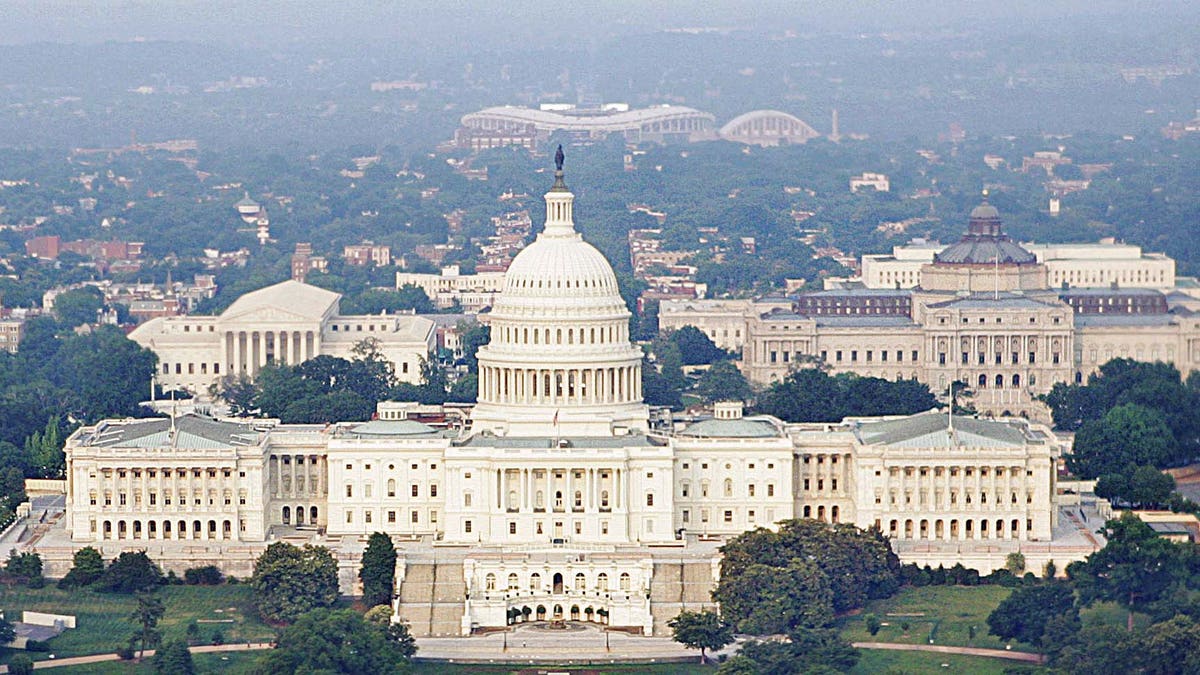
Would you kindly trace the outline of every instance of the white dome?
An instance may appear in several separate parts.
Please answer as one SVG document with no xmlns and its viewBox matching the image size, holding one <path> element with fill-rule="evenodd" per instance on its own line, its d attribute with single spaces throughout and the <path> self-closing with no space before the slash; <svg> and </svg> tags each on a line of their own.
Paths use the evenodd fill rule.
<svg viewBox="0 0 1200 675">
<path fill-rule="evenodd" d="M 641 399 L 641 350 L 630 342 L 628 328 L 629 312 L 621 296 L 613 269 L 604 256 L 573 229 L 573 197 L 558 174 L 556 184 L 546 196 L 547 221 L 537 240 L 516 256 L 506 272 L 504 288 L 488 316 L 492 339 L 478 351 L 480 379 L 478 402 L 472 414 L 474 430 L 521 436 L 610 435 L 620 429 L 646 429 L 647 410 Z"/>
</svg>

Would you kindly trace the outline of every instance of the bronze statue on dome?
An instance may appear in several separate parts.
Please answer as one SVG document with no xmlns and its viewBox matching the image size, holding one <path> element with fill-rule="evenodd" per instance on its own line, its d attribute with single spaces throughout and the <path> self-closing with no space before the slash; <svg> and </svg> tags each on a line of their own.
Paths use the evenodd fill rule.
<svg viewBox="0 0 1200 675">
<path fill-rule="evenodd" d="M 556 167 L 556 170 L 561 172 L 563 169 L 564 158 L 565 158 L 562 146 L 563 145 L 559 144 L 554 158 Z"/>
</svg>

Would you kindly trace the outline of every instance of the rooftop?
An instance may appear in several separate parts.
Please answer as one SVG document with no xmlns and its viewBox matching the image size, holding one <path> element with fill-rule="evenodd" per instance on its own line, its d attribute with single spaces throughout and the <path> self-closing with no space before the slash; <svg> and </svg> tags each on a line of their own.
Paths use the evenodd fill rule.
<svg viewBox="0 0 1200 675">
<path fill-rule="evenodd" d="M 91 433 L 82 435 L 81 440 L 83 445 L 99 447 L 148 448 L 166 447 L 201 450 L 258 445 L 263 433 L 251 424 L 220 421 L 193 414 L 185 414 L 175 419 L 162 418 L 135 419 L 116 421 L 105 421 L 96 425 Z"/>
<path fill-rule="evenodd" d="M 760 416 L 737 419 L 707 419 L 690 425 L 680 432 L 677 436 L 695 438 L 764 438 L 779 437 L 783 435 L 774 422 L 769 418 Z"/>
<path fill-rule="evenodd" d="M 1024 446 L 1027 439 L 1026 433 L 1011 420 L 988 420 L 962 416 L 954 416 L 951 430 L 948 415 L 937 411 L 895 419 L 848 419 L 855 427 L 855 432 L 863 443 L 869 445 L 886 445 L 904 447 L 946 447 L 953 446 L 966 447 L 1011 448 Z"/>
</svg>

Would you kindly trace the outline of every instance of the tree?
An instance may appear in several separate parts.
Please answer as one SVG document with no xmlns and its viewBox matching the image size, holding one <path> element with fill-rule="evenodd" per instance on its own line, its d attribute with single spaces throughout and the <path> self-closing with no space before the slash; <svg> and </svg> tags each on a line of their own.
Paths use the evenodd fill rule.
<svg viewBox="0 0 1200 675">
<path fill-rule="evenodd" d="M 54 299 L 54 311 L 62 325 L 68 328 L 73 328 L 82 324 L 94 324 L 99 322 L 99 313 L 105 304 L 103 294 L 97 287 L 88 285 L 84 287 L 70 290 L 60 294 Z"/>
<path fill-rule="evenodd" d="M 1066 457 L 1068 469 L 1081 478 L 1090 479 L 1101 475 L 1122 472 L 1129 464 L 1138 465 L 1166 466 L 1176 454 L 1174 437 L 1159 411 L 1136 404 L 1126 404 L 1111 408 L 1101 420 L 1093 420 L 1083 423 L 1076 435 L 1072 453 Z"/>
<path fill-rule="evenodd" d="M 869 613 L 864 616 L 864 623 L 867 630 L 870 635 L 873 636 L 877 635 L 882 626 L 882 622 L 876 614 L 872 613 Z"/>
<path fill-rule="evenodd" d="M 28 655 L 22 654 L 17 654 L 8 661 L 8 671 L 9 675 L 32 675 L 34 671 L 34 662 Z"/>
<path fill-rule="evenodd" d="M 683 365 L 696 365 L 711 364 L 717 361 L 728 357 L 727 352 L 717 347 L 709 337 L 699 329 L 690 324 L 668 334 L 670 340 L 678 349 L 683 361 Z"/>
<path fill-rule="evenodd" d="M 213 384 L 211 393 L 228 405 L 232 416 L 239 417 L 252 415 L 258 408 L 257 400 L 259 395 L 259 388 L 250 376 L 245 373 L 239 373 L 235 375 L 227 374 L 218 382 Z"/>
<path fill-rule="evenodd" d="M 464 321 L 458 323 L 456 327 L 460 334 L 460 340 L 463 356 L 463 362 L 467 367 L 469 373 L 478 373 L 477 353 L 480 347 L 490 342 L 490 327 L 476 322 L 468 323 Z"/>
<path fill-rule="evenodd" d="M 167 640 L 153 657 L 153 665 L 157 674 L 162 675 L 193 675 L 196 671 L 188 644 L 184 640 Z"/>
<path fill-rule="evenodd" d="M 1020 575 L 1025 571 L 1026 565 L 1026 560 L 1024 555 L 1019 552 L 1014 552 L 1006 555 L 1005 569 L 1014 575 Z"/>
<path fill-rule="evenodd" d="M 1181 546 L 1159 537 L 1150 527 L 1130 512 L 1126 512 L 1118 519 L 1108 521 L 1103 529 L 1108 543 L 1104 548 L 1090 555 L 1083 562 L 1075 562 L 1067 567 L 1068 577 L 1074 582 L 1082 604 L 1088 607 L 1097 600 L 1118 602 L 1128 610 L 1128 627 L 1132 629 L 1134 611 L 1158 600 L 1171 591 L 1179 581 L 1190 578 L 1187 572 L 1189 558 L 1195 557 L 1190 548 Z"/>
<path fill-rule="evenodd" d="M 161 600 L 150 594 L 139 594 L 136 607 L 131 617 L 139 626 L 133 638 L 139 645 L 139 660 L 143 656 L 147 647 L 156 647 L 161 641 L 161 634 L 157 628 L 158 623 L 165 614 L 165 608 Z"/>
<path fill-rule="evenodd" d="M 18 553 L 14 548 L 5 564 L 5 571 L 8 576 L 22 583 L 31 585 L 42 582 L 43 562 L 38 553 L 34 552 L 24 552 Z"/>
<path fill-rule="evenodd" d="M 732 643 L 734 638 L 731 626 L 724 622 L 716 612 L 705 610 L 698 612 L 691 612 L 685 610 L 667 623 L 672 630 L 673 639 L 686 647 L 701 650 L 701 663 L 706 663 L 706 650 L 718 650 Z"/>
<path fill-rule="evenodd" d="M 100 552 L 95 548 L 88 546 L 76 551 L 73 556 L 73 566 L 59 582 L 58 586 L 65 589 L 86 586 L 96 582 L 104 573 L 104 563 Z"/>
<path fill-rule="evenodd" d="M 363 557 L 359 577 L 363 585 L 363 601 L 367 606 L 384 605 L 390 603 L 393 593 L 397 555 L 391 538 L 383 533 L 377 532 L 370 535 Z"/>
<path fill-rule="evenodd" d="M 1140 665 L 1143 673 L 1147 675 L 1173 675 L 1177 673 L 1200 673 L 1200 626 L 1191 616 L 1177 615 L 1168 620 L 1152 624 L 1138 640 L 1139 651 L 1141 655 Z"/>
<path fill-rule="evenodd" d="M 710 403 L 720 401 L 743 401 L 751 397 L 752 391 L 745 377 L 737 367 L 731 361 L 719 361 L 710 366 L 701 377 L 697 385 L 697 392 L 705 401 Z"/>
<path fill-rule="evenodd" d="M 14 640 L 16 636 L 15 628 L 12 623 L 5 616 L 0 616 L 0 645 L 6 645 Z"/>
<path fill-rule="evenodd" d="M 213 565 L 207 565 L 199 567 L 186 569 L 184 573 L 184 580 L 187 585 L 218 585 L 222 583 L 223 579 L 223 575 L 217 566 Z"/>
<path fill-rule="evenodd" d="M 415 638 L 411 634 L 407 624 L 399 622 L 389 622 L 386 628 L 386 634 L 389 641 L 394 645 L 397 652 L 407 659 L 415 655 L 418 649 Z"/>
<path fill-rule="evenodd" d="M 161 570 L 147 555 L 145 551 L 125 551 L 110 563 L 96 584 L 97 590 L 116 593 L 130 593 L 153 590 L 162 583 L 163 577 Z"/>
<path fill-rule="evenodd" d="M 832 377 L 817 368 L 801 368 L 788 375 L 784 380 L 773 384 L 758 398 L 757 412 L 773 415 L 787 421 L 836 422 L 850 416 L 909 415 L 927 411 L 935 407 L 937 401 L 926 385 L 913 380 L 898 380 L 894 382 L 875 377 L 863 377 L 848 372 Z"/>
<path fill-rule="evenodd" d="M 1078 621 L 1078 611 L 1075 607 L 1074 593 L 1069 585 L 1061 582 L 1052 582 L 1044 584 L 1018 587 L 994 609 L 988 617 L 989 633 L 1006 640 L 1014 639 L 1035 646 L 1041 646 L 1047 622 L 1051 617 L 1066 616 L 1069 620 Z"/>
<path fill-rule="evenodd" d="M 264 617 L 273 621 L 288 622 L 313 609 L 332 606 L 338 598 L 337 564 L 328 548 L 307 544 L 302 548 L 283 542 L 277 542 L 268 546 L 256 561 L 251 583 L 254 590 L 255 604 Z"/>
<path fill-rule="evenodd" d="M 786 641 L 752 641 L 744 644 L 737 655 L 724 663 L 717 672 L 723 675 L 794 675 L 850 671 L 858 662 L 859 652 L 849 643 L 841 639 L 836 631 L 827 629 L 802 629 L 789 632 Z"/>
<path fill-rule="evenodd" d="M 411 653 L 405 654 L 406 647 L 388 636 L 387 631 L 365 621 L 362 616 L 351 610 L 333 610 L 321 608 L 300 615 L 294 623 L 282 631 L 274 649 L 261 664 L 260 671 L 266 675 L 290 675 L 298 672 L 321 673 L 396 673 L 402 670 Z"/>
<path fill-rule="evenodd" d="M 730 579 L 722 578 L 713 596 L 738 632 L 760 635 L 782 633 L 798 628 L 825 627 L 834 619 L 833 596 L 828 577 L 814 561 L 796 558 L 783 567 L 760 564 L 752 564 Z"/>
</svg>

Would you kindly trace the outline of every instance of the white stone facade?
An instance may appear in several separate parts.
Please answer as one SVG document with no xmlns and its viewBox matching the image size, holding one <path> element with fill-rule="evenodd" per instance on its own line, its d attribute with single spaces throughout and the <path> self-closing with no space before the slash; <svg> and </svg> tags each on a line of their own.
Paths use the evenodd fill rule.
<svg viewBox="0 0 1200 675">
<path fill-rule="evenodd" d="M 130 333 L 129 338 L 155 353 L 160 361 L 156 381 L 166 389 L 181 388 L 206 397 L 209 386 L 228 374 L 253 376 L 268 363 L 297 364 L 322 354 L 351 359 L 355 346 L 368 337 L 374 339 L 383 356 L 393 364 L 396 376 L 403 381 L 415 383 L 420 379 L 420 361 L 434 349 L 436 338 L 433 321 L 414 315 L 343 316 L 338 312 L 339 294 L 295 281 L 286 281 L 242 296 L 220 315 L 164 317 L 149 320 Z"/>
</svg>

